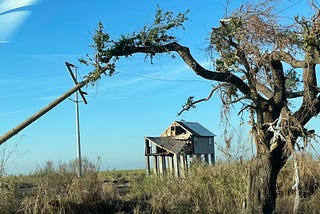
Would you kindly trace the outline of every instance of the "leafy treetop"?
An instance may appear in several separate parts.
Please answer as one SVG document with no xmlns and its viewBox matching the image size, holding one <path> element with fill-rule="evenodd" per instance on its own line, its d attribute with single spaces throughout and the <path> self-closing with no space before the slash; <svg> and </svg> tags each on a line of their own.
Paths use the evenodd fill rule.
<svg viewBox="0 0 320 214">
<path fill-rule="evenodd" d="M 91 46 L 97 51 L 94 59 L 87 55 L 89 60 L 80 59 L 80 62 L 87 65 L 93 65 L 95 69 L 88 75 L 90 82 L 94 83 L 96 81 L 101 78 L 101 74 L 107 74 L 110 76 L 115 72 L 115 64 L 119 59 L 120 56 L 128 57 L 135 53 L 144 53 L 150 58 L 151 62 L 156 53 L 170 51 L 163 48 L 164 45 L 177 41 L 175 36 L 168 33 L 177 28 L 184 28 L 183 23 L 188 19 L 186 16 L 189 11 L 175 15 L 173 12 L 165 12 L 158 7 L 154 20 L 154 22 L 149 26 L 144 26 L 139 32 L 135 32 L 130 35 L 122 35 L 117 41 L 110 39 L 109 34 L 104 32 L 103 24 L 100 22 L 93 38 L 94 44 Z"/>
</svg>

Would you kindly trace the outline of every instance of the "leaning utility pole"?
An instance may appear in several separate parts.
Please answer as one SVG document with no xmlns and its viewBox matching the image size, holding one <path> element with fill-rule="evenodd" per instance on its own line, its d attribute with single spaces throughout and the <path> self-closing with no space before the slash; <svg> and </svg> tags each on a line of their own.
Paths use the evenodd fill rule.
<svg viewBox="0 0 320 214">
<path fill-rule="evenodd" d="M 81 152 L 80 135 L 80 131 L 79 112 L 79 105 L 78 94 L 79 92 L 81 96 L 84 103 L 87 104 L 87 102 L 84 95 L 88 94 L 87 93 L 82 91 L 81 89 L 80 89 L 75 92 L 75 100 L 71 100 L 75 102 L 76 109 L 76 139 L 77 151 L 78 169 L 78 177 L 82 177 L 82 165 Z M 66 62 L 65 63 L 72 78 L 75 84 L 78 84 L 77 79 L 77 72 L 76 68 L 73 64 Z M 71 68 L 75 68 L 74 69 L 75 72 L 73 73 Z"/>
<path fill-rule="evenodd" d="M 56 106 L 63 101 L 73 94 L 75 92 L 79 90 L 84 86 L 90 81 L 89 77 L 86 78 L 86 79 L 78 83 L 72 88 L 65 93 L 49 104 L 21 123 L 0 137 L 0 145 L 4 143 L 9 139 L 18 133 L 32 123 L 38 119 Z"/>
</svg>

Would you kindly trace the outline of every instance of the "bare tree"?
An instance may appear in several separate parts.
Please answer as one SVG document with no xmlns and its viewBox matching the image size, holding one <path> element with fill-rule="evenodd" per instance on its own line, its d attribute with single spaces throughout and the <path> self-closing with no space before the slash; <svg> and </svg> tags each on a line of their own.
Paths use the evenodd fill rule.
<svg viewBox="0 0 320 214">
<path fill-rule="evenodd" d="M 167 53 L 177 53 L 196 74 L 206 79 L 216 81 L 218 85 L 213 89 L 208 98 L 201 100 L 195 100 L 191 96 L 181 111 L 188 110 L 197 103 L 210 99 L 215 94 L 219 92 L 224 109 L 237 103 L 242 105 L 241 112 L 248 112 L 256 149 L 256 157 L 251 161 L 248 176 L 248 188 L 244 209 L 244 213 L 274 213 L 276 202 L 276 183 L 278 174 L 293 152 L 299 138 L 305 139 L 306 144 L 308 138 L 312 137 L 314 131 L 305 129 L 305 126 L 311 118 L 317 116 L 320 110 L 320 104 L 319 87 L 317 86 L 316 65 L 320 63 L 320 18 L 319 20 L 320 10 L 313 4 L 315 15 L 310 18 L 294 17 L 294 22 L 289 24 L 280 22 L 275 12 L 275 0 L 266 0 L 257 4 L 247 2 L 227 18 L 221 20 L 218 27 L 213 28 L 208 49 L 215 69 L 209 70 L 201 66 L 192 55 L 188 47 L 181 45 L 172 33 L 175 28 L 183 28 L 183 24 L 187 19 L 187 13 L 180 13 L 176 15 L 172 12 L 165 12 L 158 8 L 156 13 L 154 23 L 130 35 L 124 35 L 116 41 L 110 39 L 109 35 L 103 31 L 103 26 L 100 22 L 93 40 L 96 55 L 88 60 L 80 60 L 84 63 L 94 66 L 94 70 L 88 76 L 93 83 L 100 78 L 103 73 L 113 74 L 116 68 L 116 62 L 121 57 L 128 57 L 138 53 L 144 53 L 152 60 L 156 54 Z M 301 105 L 293 109 L 291 104 L 293 98 L 301 98 Z"/>
<path fill-rule="evenodd" d="M 14 159 L 15 154 L 17 151 L 18 143 L 14 143 L 12 147 L 8 147 L 7 144 L 6 144 L 0 148 L 0 177 L 6 175 L 6 168 L 10 160 Z"/>
</svg>

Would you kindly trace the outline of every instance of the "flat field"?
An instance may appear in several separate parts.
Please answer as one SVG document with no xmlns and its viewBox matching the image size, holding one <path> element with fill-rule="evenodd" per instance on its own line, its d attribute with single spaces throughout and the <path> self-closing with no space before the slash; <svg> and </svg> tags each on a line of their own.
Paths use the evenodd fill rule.
<svg viewBox="0 0 320 214">
<path fill-rule="evenodd" d="M 49 161 L 44 168 L 33 174 L 16 176 L 0 176 L 0 214 L 13 213 L 25 214 L 50 213 L 124 213 L 187 213 L 239 213 L 246 193 L 246 179 L 247 163 L 228 163 L 222 162 L 212 166 L 200 164 L 191 168 L 183 178 L 176 178 L 170 175 L 161 177 L 153 175 L 147 177 L 144 170 L 121 170 L 99 171 L 95 164 L 88 162 L 84 163 L 83 177 L 78 178 L 74 163 L 55 165 Z M 299 186 L 300 206 L 299 213 L 319 213 L 320 207 L 320 166 L 319 161 L 309 158 L 305 158 L 298 161 L 300 182 Z M 294 163 L 290 160 L 279 175 L 278 184 L 277 213 L 292 213 L 296 192 L 292 188 L 294 181 Z"/>
</svg>

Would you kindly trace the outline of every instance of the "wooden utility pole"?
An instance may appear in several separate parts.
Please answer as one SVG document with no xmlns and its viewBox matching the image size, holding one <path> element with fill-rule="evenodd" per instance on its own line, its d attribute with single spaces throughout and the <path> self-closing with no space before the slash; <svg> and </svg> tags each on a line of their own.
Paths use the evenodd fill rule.
<svg viewBox="0 0 320 214">
<path fill-rule="evenodd" d="M 32 123 L 48 112 L 63 101 L 69 97 L 74 93 L 79 90 L 89 82 L 89 78 L 85 79 L 85 80 L 78 83 L 72 88 L 49 104 L 21 123 L 0 137 L 0 145 L 4 143 L 9 139 L 18 133 Z"/>
<path fill-rule="evenodd" d="M 79 90 L 75 91 L 75 100 L 73 100 L 75 103 L 76 109 L 75 107 L 76 115 L 76 139 L 77 151 L 78 169 L 78 177 L 82 177 L 82 162 L 81 153 L 80 134 L 80 130 L 79 111 L 79 103 L 78 94 L 80 94 L 84 103 L 87 104 L 87 102 L 84 95 L 88 94 L 87 93 L 82 91 L 80 88 Z M 66 62 L 65 63 L 71 76 L 73 80 L 76 85 L 78 84 L 77 79 L 77 72 L 76 68 L 73 64 Z M 72 72 L 72 69 L 73 67 L 75 72 Z"/>
</svg>

